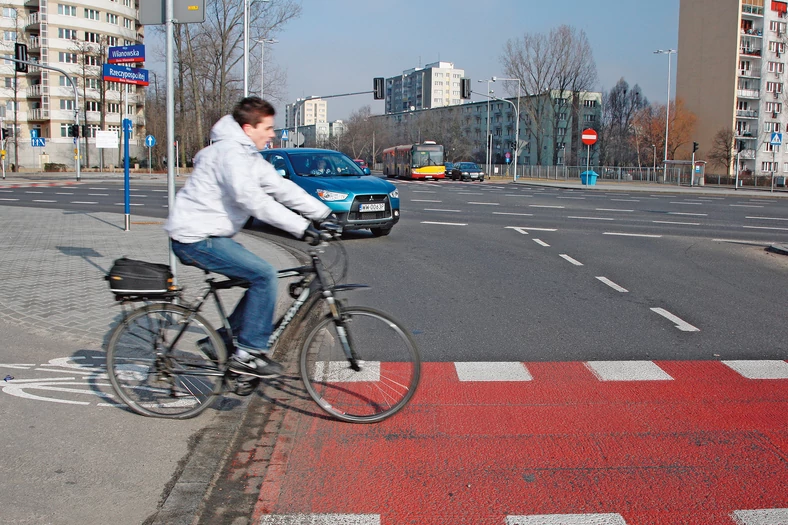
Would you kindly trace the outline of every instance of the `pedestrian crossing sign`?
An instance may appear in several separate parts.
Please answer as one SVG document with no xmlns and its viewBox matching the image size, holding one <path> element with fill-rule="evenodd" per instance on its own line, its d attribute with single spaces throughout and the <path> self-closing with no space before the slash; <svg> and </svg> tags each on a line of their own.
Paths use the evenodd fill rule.
<svg viewBox="0 0 788 525">
<path fill-rule="evenodd" d="M 782 134 L 777 132 L 773 132 L 771 135 L 771 139 L 770 144 L 773 145 L 778 146 L 782 144 Z"/>
<path fill-rule="evenodd" d="M 288 140 L 288 130 L 284 129 L 286 130 L 282 130 L 281 139 L 281 140 L 286 141 Z"/>
</svg>

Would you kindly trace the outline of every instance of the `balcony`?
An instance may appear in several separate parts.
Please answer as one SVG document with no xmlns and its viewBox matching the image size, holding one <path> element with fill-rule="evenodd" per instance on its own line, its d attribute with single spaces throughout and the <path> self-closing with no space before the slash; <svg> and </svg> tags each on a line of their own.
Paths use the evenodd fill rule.
<svg viewBox="0 0 788 525">
<path fill-rule="evenodd" d="M 756 153 L 754 149 L 746 149 L 739 152 L 739 158 L 742 159 L 754 159 Z"/>
<path fill-rule="evenodd" d="M 737 115 L 735 116 L 742 118 L 748 118 L 757 119 L 759 114 L 757 110 L 737 110 Z"/>
<path fill-rule="evenodd" d="M 39 37 L 35 36 L 31 36 L 29 40 L 28 49 L 29 52 L 40 52 L 41 44 L 41 40 Z"/>
<path fill-rule="evenodd" d="M 29 26 L 37 26 L 41 23 L 40 12 L 34 12 L 27 16 L 25 23 L 25 30 L 32 28 Z"/>
<path fill-rule="evenodd" d="M 741 69 L 739 72 L 739 76 L 743 77 L 752 78 L 761 78 L 760 73 L 761 72 L 757 71 Z"/>
<path fill-rule="evenodd" d="M 737 89 L 737 96 L 741 98 L 756 99 L 760 99 L 760 90 L 744 89 Z"/>
<path fill-rule="evenodd" d="M 762 49 L 755 49 L 751 47 L 741 47 L 740 50 L 740 55 L 745 56 L 755 57 L 759 57 L 759 59 L 762 55 Z"/>
<path fill-rule="evenodd" d="M 763 17 L 764 13 L 764 9 L 763 5 L 753 5 L 746 3 L 742 3 L 742 14 L 746 16 L 759 17 Z"/>
<path fill-rule="evenodd" d="M 36 108 L 28 111 L 28 120 L 35 121 L 49 120 L 49 110 L 41 108 Z"/>
<path fill-rule="evenodd" d="M 26 98 L 41 98 L 43 94 L 46 94 L 43 84 L 36 84 L 28 87 L 26 91 Z"/>
</svg>

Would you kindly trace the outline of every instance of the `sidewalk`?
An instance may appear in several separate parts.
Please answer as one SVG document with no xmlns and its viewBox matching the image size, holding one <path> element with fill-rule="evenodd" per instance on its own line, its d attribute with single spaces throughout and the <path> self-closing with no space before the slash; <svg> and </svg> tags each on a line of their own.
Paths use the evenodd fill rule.
<svg viewBox="0 0 788 525">
<path fill-rule="evenodd" d="M 189 523 L 188 515 L 195 512 L 245 415 L 248 399 L 228 395 L 216 410 L 209 410 L 197 419 L 180 422 L 143 418 L 119 409 L 101 408 L 103 399 L 82 403 L 89 391 L 51 387 L 37 389 L 36 395 L 3 396 L 0 412 L 7 427 L 5 447 L 17 468 L 0 485 L 9 496 L 0 496 L 0 507 L 16 507 L 16 517 L 42 521 L 46 516 L 58 516 L 57 523 L 107 522 L 99 513 L 110 509 L 99 501 L 111 501 L 123 492 L 122 504 L 131 509 L 114 523 L 140 523 L 155 513 L 161 523 Z M 129 232 L 124 231 L 124 214 L 79 212 L 60 210 L 0 206 L 0 268 L 4 285 L 0 300 L 0 326 L 5 326 L 2 374 L 16 377 L 19 386 L 52 378 L 54 366 L 17 365 L 13 363 L 57 363 L 78 376 L 101 384 L 102 368 L 79 367 L 93 357 L 101 359 L 105 337 L 122 315 L 104 277 L 115 259 L 124 256 L 167 264 L 168 245 L 162 219 L 136 217 Z M 237 237 L 246 247 L 281 269 L 299 264 L 289 252 L 265 240 L 242 233 Z M 58 447 L 67 449 L 57 456 L 66 466 L 58 470 L 78 473 L 83 482 L 67 486 L 57 483 L 57 495 L 47 494 L 56 479 L 47 479 L 45 472 L 55 470 L 50 456 Z M 204 272 L 178 264 L 177 277 L 189 300 L 203 288 Z M 103 454 L 106 448 L 125 453 L 107 456 L 100 475 L 84 472 L 84 461 L 77 463 L 73 451 L 84 450 L 89 455 Z M 221 295 L 226 306 L 233 306 L 244 290 L 234 288 Z M 219 319 L 211 306 L 203 312 L 212 324 Z M 280 289 L 279 311 L 285 307 L 286 290 Z M 30 508 L 15 501 L 18 497 L 31 498 Z M 107 438 L 112 433 L 124 435 L 120 441 Z M 86 508 L 95 513 L 91 518 L 83 517 Z M 17 384 L 7 379 L 0 389 Z M 73 508 L 73 501 L 81 501 L 82 508 Z M 43 427 L 52 426 L 47 435 L 42 434 Z"/>
</svg>

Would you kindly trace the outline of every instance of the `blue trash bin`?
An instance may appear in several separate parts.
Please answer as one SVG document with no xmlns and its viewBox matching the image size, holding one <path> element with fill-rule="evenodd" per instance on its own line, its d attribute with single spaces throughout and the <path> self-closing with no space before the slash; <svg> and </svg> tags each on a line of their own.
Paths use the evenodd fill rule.
<svg viewBox="0 0 788 525">
<path fill-rule="evenodd" d="M 595 172 L 591 171 L 581 172 L 580 178 L 583 185 L 595 185 L 598 176 Z"/>
</svg>

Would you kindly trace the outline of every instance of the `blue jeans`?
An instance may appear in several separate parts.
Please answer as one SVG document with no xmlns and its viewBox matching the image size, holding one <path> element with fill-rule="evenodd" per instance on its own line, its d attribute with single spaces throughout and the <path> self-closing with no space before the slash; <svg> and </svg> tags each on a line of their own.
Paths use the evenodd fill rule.
<svg viewBox="0 0 788 525">
<path fill-rule="evenodd" d="M 251 284 L 228 319 L 233 333 L 237 340 L 237 347 L 252 353 L 269 353 L 268 341 L 272 331 L 273 318 L 277 294 L 277 269 L 230 238 L 220 237 L 211 237 L 194 243 L 183 243 L 172 240 L 172 250 L 182 263 L 220 274 L 230 278 L 246 280 Z"/>
</svg>

